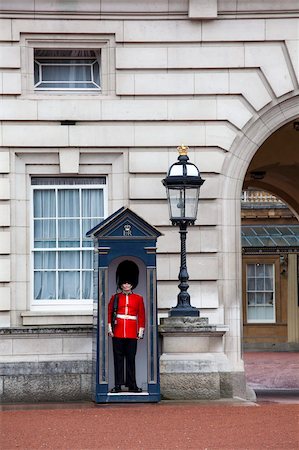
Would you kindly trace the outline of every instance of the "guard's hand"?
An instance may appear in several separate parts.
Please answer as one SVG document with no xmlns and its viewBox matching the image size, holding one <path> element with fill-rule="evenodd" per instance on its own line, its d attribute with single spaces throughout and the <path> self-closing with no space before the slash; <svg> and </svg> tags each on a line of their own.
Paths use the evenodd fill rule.
<svg viewBox="0 0 299 450">
<path fill-rule="evenodd" d="M 113 337 L 114 337 L 114 336 L 113 332 L 108 332 L 108 336 Z"/>
</svg>

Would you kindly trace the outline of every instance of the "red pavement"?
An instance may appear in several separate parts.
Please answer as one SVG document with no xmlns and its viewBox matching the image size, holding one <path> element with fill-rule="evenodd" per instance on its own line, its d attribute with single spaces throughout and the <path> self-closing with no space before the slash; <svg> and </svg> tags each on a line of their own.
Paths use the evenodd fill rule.
<svg viewBox="0 0 299 450">
<path fill-rule="evenodd" d="M 19 449 L 24 450 L 46 449 L 57 450 L 94 450 L 98 449 L 111 450 L 161 450 L 165 449 L 232 450 L 258 450 L 270 449 L 299 450 L 299 402 L 291 404 L 269 402 L 258 404 L 235 402 L 180 402 L 163 402 L 159 404 L 96 405 L 90 404 L 39 405 L 35 410 L 33 406 L 14 406 L 12 411 L 7 405 L 0 413 L 1 428 L 0 439 L 1 450 Z"/>
<path fill-rule="evenodd" d="M 243 355 L 245 366 L 245 371 L 247 382 L 254 390 L 299 390 L 299 352 L 245 352 Z"/>
</svg>

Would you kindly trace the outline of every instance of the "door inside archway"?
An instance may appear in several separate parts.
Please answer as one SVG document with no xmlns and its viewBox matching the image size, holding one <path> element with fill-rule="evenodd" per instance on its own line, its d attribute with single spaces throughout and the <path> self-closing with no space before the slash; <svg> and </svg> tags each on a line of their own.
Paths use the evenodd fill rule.
<svg viewBox="0 0 299 450">
<path fill-rule="evenodd" d="M 299 344 L 298 264 L 299 242 L 299 133 L 299 122 L 290 122 L 276 131 L 266 140 L 255 154 L 248 168 L 244 181 L 241 213 L 242 233 L 242 256 L 243 270 L 242 274 L 243 318 L 243 343 L 245 349 L 271 349 L 275 348 L 289 349 Z"/>
</svg>

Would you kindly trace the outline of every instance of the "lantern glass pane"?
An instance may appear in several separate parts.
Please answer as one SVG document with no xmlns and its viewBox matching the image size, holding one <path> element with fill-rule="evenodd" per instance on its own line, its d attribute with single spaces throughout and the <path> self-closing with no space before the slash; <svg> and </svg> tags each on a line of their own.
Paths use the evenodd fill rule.
<svg viewBox="0 0 299 450">
<path fill-rule="evenodd" d="M 168 188 L 168 194 L 170 213 L 170 218 L 178 220 L 190 219 L 195 220 L 197 215 L 198 202 L 199 192 L 199 188 L 189 188 L 184 186 L 180 188 L 174 187 Z"/>
</svg>

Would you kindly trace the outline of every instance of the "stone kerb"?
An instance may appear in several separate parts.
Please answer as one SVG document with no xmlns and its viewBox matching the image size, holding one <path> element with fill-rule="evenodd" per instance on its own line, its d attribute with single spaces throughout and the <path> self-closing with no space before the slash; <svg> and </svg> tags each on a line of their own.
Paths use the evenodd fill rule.
<svg viewBox="0 0 299 450">
<path fill-rule="evenodd" d="M 159 331 L 162 336 L 162 354 L 160 358 L 160 368 L 161 390 L 163 398 L 175 400 L 198 399 L 216 399 L 233 396 L 233 387 L 231 379 L 232 369 L 227 357 L 224 353 L 223 344 L 223 336 L 228 331 L 228 327 L 224 325 L 208 325 L 208 318 L 186 317 L 169 317 L 161 319 Z"/>
</svg>

